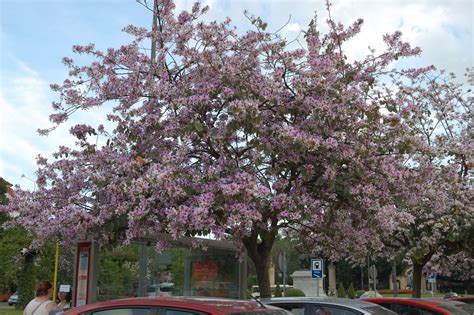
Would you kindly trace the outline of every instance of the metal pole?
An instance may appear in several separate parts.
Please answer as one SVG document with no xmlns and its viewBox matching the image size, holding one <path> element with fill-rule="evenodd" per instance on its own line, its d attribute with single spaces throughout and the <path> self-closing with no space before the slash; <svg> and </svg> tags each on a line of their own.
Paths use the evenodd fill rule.
<svg viewBox="0 0 474 315">
<path fill-rule="evenodd" d="M 363 269 L 364 271 L 362 264 L 360 268 L 361 270 L 361 290 L 364 290 L 364 280 Z"/>
<path fill-rule="evenodd" d="M 317 297 L 319 297 L 319 283 L 320 279 L 318 277 L 316 280 L 317 288 L 316 293 L 317 291 Z"/>
<path fill-rule="evenodd" d="M 140 243 L 139 248 L 140 253 L 139 262 L 139 288 L 138 296 L 142 296 L 140 297 L 146 296 L 147 282 L 146 284 L 147 270 L 147 243 L 148 242 L 144 241 Z"/>
<path fill-rule="evenodd" d="M 284 294 L 282 295 L 286 296 L 286 264 L 285 266 L 283 269 L 283 292 Z M 284 262 L 286 263 L 286 261 Z"/>
<path fill-rule="evenodd" d="M 374 263 L 373 274 L 373 280 L 374 286 L 373 284 L 374 292 L 374 297 L 377 297 L 375 296 L 376 294 L 376 276 L 377 278 L 376 273 L 376 268 Z"/>
<path fill-rule="evenodd" d="M 57 280 L 58 270 L 59 252 L 59 238 L 56 242 L 55 253 L 55 261 L 53 283 L 53 295 L 52 299 L 54 303 L 56 301 L 57 293 Z"/>
<path fill-rule="evenodd" d="M 396 265 L 396 261 L 394 257 L 392 268 L 392 278 L 393 286 L 394 294 L 393 292 L 394 297 L 397 297 L 398 295 L 398 287 L 397 278 Z"/>
<path fill-rule="evenodd" d="M 367 259 L 367 263 L 368 275 L 368 291 L 372 290 L 371 289 L 370 284 L 370 258 L 368 255 Z"/>
<path fill-rule="evenodd" d="M 151 43 L 151 65 L 152 67 L 155 62 L 156 58 L 156 43 L 154 35 L 155 34 L 152 34 Z M 153 20 L 152 29 L 153 33 L 156 31 L 158 9 L 157 11 L 158 6 L 157 1 L 158 0 L 154 0 L 153 11 Z"/>
</svg>

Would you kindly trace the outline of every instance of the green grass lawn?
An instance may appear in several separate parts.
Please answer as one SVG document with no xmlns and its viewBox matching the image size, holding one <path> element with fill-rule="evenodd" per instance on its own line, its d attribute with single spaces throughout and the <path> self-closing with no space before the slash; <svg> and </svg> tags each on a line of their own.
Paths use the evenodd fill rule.
<svg viewBox="0 0 474 315">
<path fill-rule="evenodd" d="M 17 310 L 13 307 L 0 307 L 0 315 L 19 315 L 23 314 L 23 311 L 21 310 Z"/>
</svg>

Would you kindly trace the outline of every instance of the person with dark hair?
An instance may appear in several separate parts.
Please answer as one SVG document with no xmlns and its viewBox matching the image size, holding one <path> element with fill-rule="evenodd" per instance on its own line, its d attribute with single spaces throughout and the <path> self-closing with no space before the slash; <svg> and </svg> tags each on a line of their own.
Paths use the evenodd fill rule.
<svg viewBox="0 0 474 315">
<path fill-rule="evenodd" d="M 71 306 L 71 293 L 69 289 L 67 291 L 66 289 L 62 290 L 60 289 L 58 293 L 58 297 L 59 303 L 56 305 L 60 308 L 65 309 L 69 309 Z"/>
<path fill-rule="evenodd" d="M 51 299 L 52 295 L 53 287 L 51 283 L 47 281 L 41 281 L 37 284 L 36 291 L 36 297 L 28 303 L 23 312 L 23 315 L 48 315 L 50 311 L 51 311 L 57 308 L 55 303 Z"/>
</svg>

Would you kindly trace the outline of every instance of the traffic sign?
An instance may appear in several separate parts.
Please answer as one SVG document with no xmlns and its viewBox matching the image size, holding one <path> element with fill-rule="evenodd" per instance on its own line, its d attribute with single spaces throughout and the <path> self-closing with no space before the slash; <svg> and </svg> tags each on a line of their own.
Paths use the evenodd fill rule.
<svg viewBox="0 0 474 315">
<path fill-rule="evenodd" d="M 324 273 L 323 270 L 323 259 L 311 259 L 311 270 L 312 278 L 316 279 L 320 279 L 323 278 Z"/>
<path fill-rule="evenodd" d="M 437 274 L 436 273 L 432 273 L 428 276 L 427 281 L 428 279 L 428 283 L 432 283 L 436 282 L 436 278 Z"/>
</svg>

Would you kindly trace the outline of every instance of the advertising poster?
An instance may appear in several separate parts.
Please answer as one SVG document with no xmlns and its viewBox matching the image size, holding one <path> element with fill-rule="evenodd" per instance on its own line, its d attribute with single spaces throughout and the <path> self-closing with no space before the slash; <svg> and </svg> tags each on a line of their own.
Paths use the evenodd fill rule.
<svg viewBox="0 0 474 315">
<path fill-rule="evenodd" d="M 204 296 L 225 297 L 238 298 L 239 290 L 239 267 L 238 263 L 235 259 L 234 253 L 226 255 L 224 254 L 216 255 L 203 255 L 187 257 L 190 269 L 190 290 L 192 296 Z"/>
<path fill-rule="evenodd" d="M 82 306 L 87 304 L 87 297 L 89 272 L 90 250 L 90 244 L 79 244 L 78 247 L 77 275 L 76 282 L 76 306 Z"/>
</svg>

